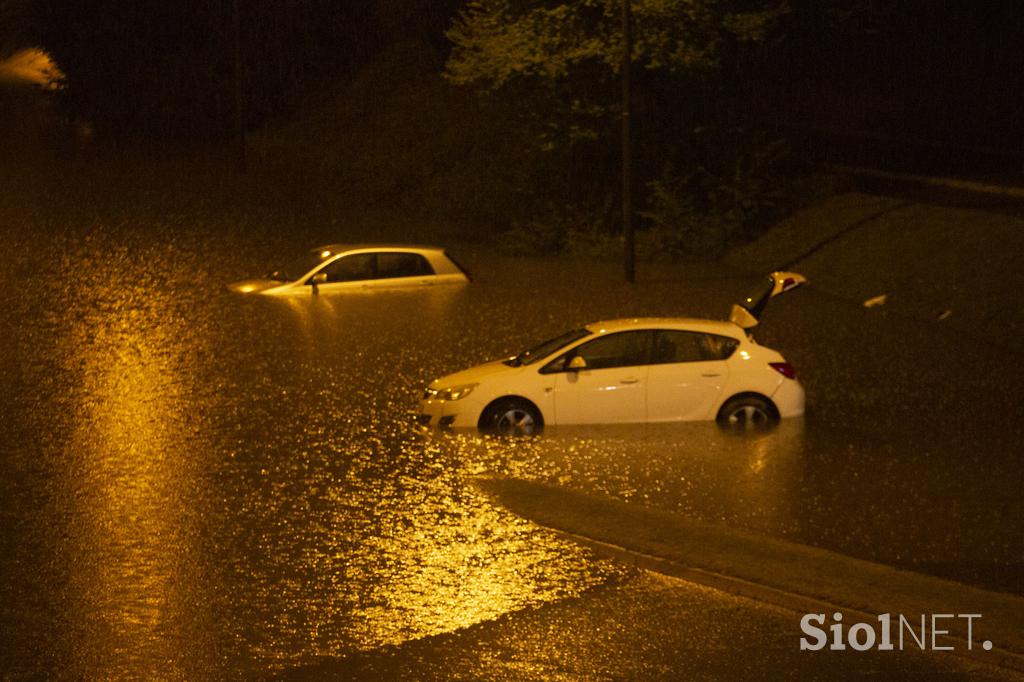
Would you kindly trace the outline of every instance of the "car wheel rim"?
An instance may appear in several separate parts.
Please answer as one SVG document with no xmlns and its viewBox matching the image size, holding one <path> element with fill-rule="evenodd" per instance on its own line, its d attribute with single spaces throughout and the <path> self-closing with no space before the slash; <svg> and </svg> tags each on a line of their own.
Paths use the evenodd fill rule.
<svg viewBox="0 0 1024 682">
<path fill-rule="evenodd" d="M 519 409 L 513 409 L 507 411 L 501 415 L 496 424 L 496 430 L 503 435 L 530 435 L 534 432 L 535 424 L 533 417 L 527 411 Z"/>
<path fill-rule="evenodd" d="M 728 418 L 728 423 L 739 426 L 756 426 L 764 424 L 769 421 L 769 416 L 765 411 L 758 407 L 750 405 L 744 405 L 731 412 Z"/>
</svg>

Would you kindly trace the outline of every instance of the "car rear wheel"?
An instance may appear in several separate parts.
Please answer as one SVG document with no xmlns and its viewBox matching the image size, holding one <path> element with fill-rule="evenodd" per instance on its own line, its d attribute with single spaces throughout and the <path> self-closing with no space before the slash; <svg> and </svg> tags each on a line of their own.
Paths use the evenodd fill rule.
<svg viewBox="0 0 1024 682">
<path fill-rule="evenodd" d="M 511 398 L 498 401 L 489 407 L 480 422 L 481 431 L 498 435 L 509 436 L 527 436 L 539 433 L 543 425 L 542 419 L 536 408 L 531 404 L 523 400 Z"/>
<path fill-rule="evenodd" d="M 775 424 L 779 419 L 777 411 L 770 401 L 758 396 L 749 395 L 735 397 L 726 402 L 718 413 L 717 420 L 721 425 L 738 430 L 767 428 Z"/>
</svg>

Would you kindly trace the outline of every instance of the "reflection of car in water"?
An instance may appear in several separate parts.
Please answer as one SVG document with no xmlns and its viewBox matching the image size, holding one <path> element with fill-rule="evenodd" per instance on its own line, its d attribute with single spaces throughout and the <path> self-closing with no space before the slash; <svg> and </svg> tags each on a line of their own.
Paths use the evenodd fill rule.
<svg viewBox="0 0 1024 682">
<path fill-rule="evenodd" d="M 435 380 L 425 389 L 418 418 L 421 424 L 448 427 L 475 427 L 504 434 L 531 434 L 546 424 L 576 424 L 685 421 L 716 419 L 725 424 L 754 425 L 803 414 L 805 395 L 792 367 L 777 351 L 758 345 L 746 331 L 756 325 L 769 299 L 802 284 L 806 279 L 794 273 L 773 273 L 764 287 L 733 310 L 729 321 L 676 318 L 621 319 L 595 323 L 566 333 L 508 359 L 484 364 Z"/>
<path fill-rule="evenodd" d="M 312 249 L 290 265 L 261 279 L 244 280 L 229 285 L 229 289 L 240 293 L 283 294 L 302 294 L 386 287 L 426 285 L 469 282 L 469 276 L 442 248 L 427 246 L 365 244 L 361 245 L 333 244 Z"/>
</svg>

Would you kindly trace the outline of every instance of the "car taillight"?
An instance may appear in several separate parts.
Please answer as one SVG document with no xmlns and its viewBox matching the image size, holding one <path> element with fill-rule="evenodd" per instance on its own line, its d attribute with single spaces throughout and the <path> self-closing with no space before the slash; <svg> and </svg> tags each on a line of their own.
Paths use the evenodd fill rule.
<svg viewBox="0 0 1024 682">
<path fill-rule="evenodd" d="M 768 364 L 775 370 L 787 378 L 792 379 L 796 379 L 796 370 L 794 366 L 787 362 L 773 362 Z"/>
</svg>

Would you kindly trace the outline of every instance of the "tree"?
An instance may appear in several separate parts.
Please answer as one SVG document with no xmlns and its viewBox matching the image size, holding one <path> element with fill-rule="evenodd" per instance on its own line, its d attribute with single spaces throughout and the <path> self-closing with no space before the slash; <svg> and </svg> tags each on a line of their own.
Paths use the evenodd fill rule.
<svg viewBox="0 0 1024 682">
<path fill-rule="evenodd" d="M 593 207 L 604 206 L 603 215 L 593 216 L 613 231 L 622 224 L 601 199 L 619 193 L 617 123 L 621 110 L 617 79 L 623 62 L 622 0 L 472 0 L 447 34 L 454 46 L 445 74 L 452 83 L 473 87 L 518 109 L 527 132 L 523 137 L 549 156 L 537 166 L 537 173 L 567 178 L 560 195 L 548 198 L 548 204 L 580 202 Z M 635 185 L 650 184 L 670 171 L 672 181 L 660 184 L 662 197 L 666 188 L 705 193 L 684 203 L 698 211 L 725 211 L 711 195 L 718 182 L 739 182 L 736 169 L 745 167 L 725 151 L 735 148 L 740 155 L 753 152 L 732 138 L 745 136 L 757 107 L 741 99 L 738 81 L 748 76 L 738 66 L 752 62 L 790 12 L 786 0 L 632 0 L 631 98 L 633 127 L 638 135 L 633 149 Z M 538 181 L 538 194 L 551 190 L 552 182 Z M 550 165 L 565 164 L 552 173 Z M 697 181 L 675 181 L 695 176 Z"/>
<path fill-rule="evenodd" d="M 611 82 L 620 71 L 622 48 L 620 13 L 621 0 L 565 0 L 561 2 L 538 2 L 527 0 L 472 0 L 447 34 L 454 46 L 445 74 L 453 83 L 473 86 L 490 93 L 513 92 L 538 94 L 552 106 L 542 112 L 563 123 L 562 141 L 599 136 L 607 115 L 615 109 L 615 91 Z M 633 67 L 640 77 L 639 88 L 649 90 L 710 77 L 741 45 L 762 42 L 788 10 L 784 0 L 762 0 L 744 3 L 719 0 L 633 0 Z M 693 96 L 692 89 L 677 96 Z M 545 145 L 555 141 L 545 137 Z"/>
</svg>

